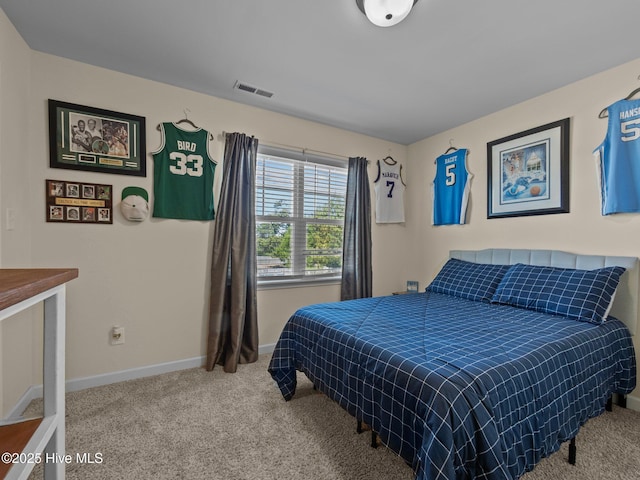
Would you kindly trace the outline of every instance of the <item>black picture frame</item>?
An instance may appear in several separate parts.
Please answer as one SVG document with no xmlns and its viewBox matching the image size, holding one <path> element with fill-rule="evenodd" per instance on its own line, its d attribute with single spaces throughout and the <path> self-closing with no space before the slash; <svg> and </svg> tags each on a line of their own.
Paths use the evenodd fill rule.
<svg viewBox="0 0 640 480">
<path fill-rule="evenodd" d="M 47 179 L 45 183 L 46 191 L 46 209 L 45 218 L 47 222 L 56 223 L 97 224 L 113 224 L 113 185 L 74 181 Z"/>
<path fill-rule="evenodd" d="M 49 113 L 50 167 L 55 168 L 90 171 L 146 177 L 146 156 L 145 117 L 48 99 Z"/>
<path fill-rule="evenodd" d="M 566 118 L 505 137 L 487 143 L 488 200 L 487 211 L 487 218 L 494 218 L 569 213 L 570 118 Z"/>
</svg>

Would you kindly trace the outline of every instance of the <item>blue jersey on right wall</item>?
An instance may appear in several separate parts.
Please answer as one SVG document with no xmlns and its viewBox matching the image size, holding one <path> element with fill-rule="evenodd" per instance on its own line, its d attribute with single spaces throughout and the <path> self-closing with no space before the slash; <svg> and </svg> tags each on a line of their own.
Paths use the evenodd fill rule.
<svg viewBox="0 0 640 480">
<path fill-rule="evenodd" d="M 598 167 L 598 172 L 600 179 L 601 207 L 602 215 L 618 213 L 640 212 L 640 100 L 625 100 L 616 102 L 607 108 L 608 116 L 608 128 L 604 141 L 593 151 Z"/>
<path fill-rule="evenodd" d="M 467 170 L 466 165 L 467 149 L 459 149 L 454 152 L 439 156 L 436 160 L 436 174 L 432 184 L 433 206 L 432 225 L 465 224 L 466 212 L 470 188 L 470 180 L 472 176 Z"/>
</svg>

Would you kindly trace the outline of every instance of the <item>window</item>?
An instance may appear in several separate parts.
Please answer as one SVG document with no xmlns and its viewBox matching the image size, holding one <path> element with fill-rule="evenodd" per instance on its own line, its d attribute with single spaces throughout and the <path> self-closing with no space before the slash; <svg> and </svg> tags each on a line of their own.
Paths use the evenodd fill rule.
<svg viewBox="0 0 640 480">
<path fill-rule="evenodd" d="M 263 285 L 290 282 L 315 282 L 336 280 L 341 277 L 344 216 L 347 175 L 347 168 L 344 161 L 262 146 L 258 150 L 256 174 L 256 238 L 258 281 Z"/>
</svg>

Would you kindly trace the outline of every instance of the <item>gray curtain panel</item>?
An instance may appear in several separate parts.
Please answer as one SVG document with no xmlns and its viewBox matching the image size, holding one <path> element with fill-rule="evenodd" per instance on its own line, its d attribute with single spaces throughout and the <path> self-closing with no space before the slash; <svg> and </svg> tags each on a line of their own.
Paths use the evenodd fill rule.
<svg viewBox="0 0 640 480">
<path fill-rule="evenodd" d="M 372 297 L 371 222 L 371 202 L 366 158 L 361 157 L 349 158 L 348 176 L 346 196 L 342 275 L 341 294 L 341 300 L 345 300 L 368 297 Z"/>
<path fill-rule="evenodd" d="M 207 370 L 211 371 L 216 364 L 222 364 L 225 372 L 235 372 L 239 363 L 252 363 L 258 359 L 258 337 L 256 291 L 255 203 L 255 174 L 258 140 L 239 133 L 227 134 L 225 148 L 222 184 L 213 240 L 211 276 L 209 327 L 207 350 Z"/>
</svg>

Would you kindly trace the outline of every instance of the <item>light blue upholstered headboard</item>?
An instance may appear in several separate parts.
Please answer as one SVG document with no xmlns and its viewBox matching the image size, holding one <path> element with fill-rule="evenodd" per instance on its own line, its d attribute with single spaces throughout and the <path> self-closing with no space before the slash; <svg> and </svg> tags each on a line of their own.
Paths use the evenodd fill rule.
<svg viewBox="0 0 640 480">
<path fill-rule="evenodd" d="M 451 250 L 449 257 L 476 263 L 501 264 L 513 264 L 520 263 L 545 266 L 551 266 L 589 270 L 610 266 L 621 266 L 627 268 L 620 281 L 611 310 L 611 314 L 625 323 L 633 335 L 638 327 L 639 305 L 640 269 L 638 257 L 583 255 L 553 250 L 499 249 L 485 249 L 476 251 L 466 250 Z"/>
</svg>

